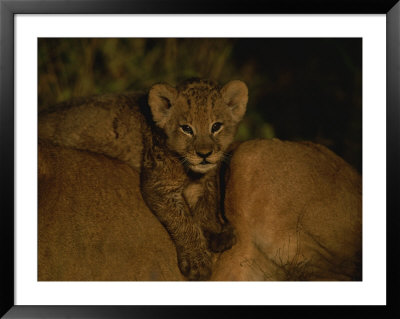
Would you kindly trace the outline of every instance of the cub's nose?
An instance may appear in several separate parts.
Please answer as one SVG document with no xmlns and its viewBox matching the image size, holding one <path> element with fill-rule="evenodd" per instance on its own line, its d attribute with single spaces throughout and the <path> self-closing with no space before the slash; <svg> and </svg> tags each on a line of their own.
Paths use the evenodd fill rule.
<svg viewBox="0 0 400 319">
<path fill-rule="evenodd" d="M 202 158 L 205 159 L 210 155 L 211 155 L 212 151 L 207 152 L 201 151 L 203 152 L 196 152 L 197 155 Z"/>
</svg>

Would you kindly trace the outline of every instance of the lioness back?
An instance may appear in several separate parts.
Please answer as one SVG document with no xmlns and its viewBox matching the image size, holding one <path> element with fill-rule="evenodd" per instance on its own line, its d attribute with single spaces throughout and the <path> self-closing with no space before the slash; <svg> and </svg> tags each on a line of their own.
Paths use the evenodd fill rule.
<svg viewBox="0 0 400 319">
<path fill-rule="evenodd" d="M 213 273 L 213 280 L 362 280 L 362 187 L 360 175 L 347 163 L 325 147 L 308 142 L 302 143 L 273 140 L 253 140 L 242 143 L 235 151 L 231 161 L 229 178 L 227 182 L 225 203 L 227 216 L 235 227 L 239 229 L 237 245 L 231 250 L 222 255 Z"/>
<path fill-rule="evenodd" d="M 89 151 L 102 154 L 119 159 L 127 163 L 135 169 L 140 170 L 141 155 L 143 150 L 142 135 L 145 120 L 139 106 L 141 99 L 145 97 L 145 94 L 133 93 L 131 94 L 111 94 L 77 99 L 60 104 L 39 114 L 38 133 L 40 140 L 49 141 L 55 145 Z"/>
</svg>

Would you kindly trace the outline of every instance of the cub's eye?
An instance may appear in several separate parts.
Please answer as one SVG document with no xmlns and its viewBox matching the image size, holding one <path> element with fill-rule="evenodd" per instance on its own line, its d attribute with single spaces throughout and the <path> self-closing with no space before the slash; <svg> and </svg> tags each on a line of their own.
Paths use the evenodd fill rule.
<svg viewBox="0 0 400 319">
<path fill-rule="evenodd" d="M 187 125 L 181 125 L 180 127 L 183 132 L 187 134 L 193 135 L 193 131 L 191 127 Z"/>
<path fill-rule="evenodd" d="M 213 124 L 211 130 L 212 133 L 214 133 L 220 130 L 222 126 L 222 123 L 218 122 L 217 122 Z"/>
</svg>

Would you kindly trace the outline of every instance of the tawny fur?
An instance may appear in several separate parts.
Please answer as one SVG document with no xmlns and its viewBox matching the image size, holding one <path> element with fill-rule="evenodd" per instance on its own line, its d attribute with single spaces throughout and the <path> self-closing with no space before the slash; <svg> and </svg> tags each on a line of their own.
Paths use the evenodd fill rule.
<svg viewBox="0 0 400 319">
<path fill-rule="evenodd" d="M 148 95 L 131 94 L 102 96 L 61 105 L 52 110 L 47 111 L 39 115 L 39 138 L 61 146 L 100 153 L 123 161 L 140 172 L 142 196 L 147 205 L 165 227 L 173 240 L 177 251 L 179 268 L 189 280 L 204 280 L 211 276 L 211 251 L 218 252 L 231 248 L 235 241 L 233 230 L 229 223 L 223 223 L 220 217 L 218 197 L 218 169 L 230 144 L 232 143 L 238 124 L 245 113 L 247 101 L 247 86 L 241 81 L 232 81 L 222 87 L 211 81 L 192 80 L 185 82 L 176 88 L 163 84 L 156 84 L 150 90 Z"/>
<path fill-rule="evenodd" d="M 222 254 L 213 271 L 212 280 L 362 280 L 362 188 L 360 175 L 342 159 L 326 148 L 309 142 L 303 143 L 286 142 L 274 139 L 272 140 L 254 140 L 241 144 L 235 151 L 230 164 L 225 201 L 226 215 L 237 230 L 237 243 L 234 248 Z"/>
<path fill-rule="evenodd" d="M 143 201 L 140 190 L 140 176 L 137 172 L 121 161 L 98 154 L 53 146 L 54 145 L 40 143 L 38 151 L 39 156 L 38 211 L 38 281 L 144 281 L 184 280 L 176 261 L 177 257 L 174 245 L 165 229 Z"/>
<path fill-rule="evenodd" d="M 238 280 L 360 280 L 362 276 L 361 266 L 362 254 L 362 223 L 361 178 L 347 163 L 322 146 L 273 140 L 256 140 L 242 143 L 233 154 L 226 184 L 225 211 L 236 231 L 238 244 L 221 254 L 213 265 L 211 280 L 233 281 Z M 39 145 L 39 160 L 38 280 L 71 280 L 120 280 L 124 281 L 137 280 L 183 280 L 176 262 L 176 250 L 168 234 L 143 201 L 140 190 L 139 174 L 122 162 L 97 154 L 46 145 Z"/>
</svg>

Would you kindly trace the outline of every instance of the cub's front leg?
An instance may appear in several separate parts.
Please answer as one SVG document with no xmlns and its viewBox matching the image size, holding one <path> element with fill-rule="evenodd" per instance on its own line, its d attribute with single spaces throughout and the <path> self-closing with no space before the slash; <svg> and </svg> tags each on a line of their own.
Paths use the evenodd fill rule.
<svg viewBox="0 0 400 319">
<path fill-rule="evenodd" d="M 209 249 L 214 252 L 222 252 L 231 248 L 236 242 L 236 238 L 233 226 L 226 220 L 222 222 L 222 216 L 220 213 L 220 206 L 218 192 L 218 186 L 214 177 L 209 179 L 204 183 L 203 190 L 203 194 L 192 208 L 193 215 L 200 225 L 207 240 Z"/>
<path fill-rule="evenodd" d="M 182 185 L 179 181 L 170 180 L 166 181 L 160 180 L 154 172 L 149 173 L 152 178 L 146 177 L 146 173 L 145 169 L 142 173 L 142 195 L 148 206 L 157 217 L 167 230 L 175 244 L 178 258 L 178 264 L 181 271 L 189 280 L 206 280 L 210 277 L 212 264 L 210 252 L 207 249 L 206 241 L 202 233 L 199 225 L 195 223 L 189 211 L 189 209 L 182 195 Z"/>
</svg>

